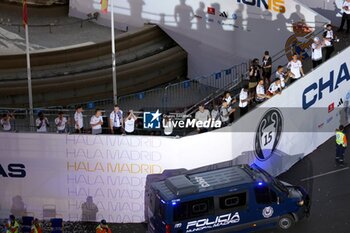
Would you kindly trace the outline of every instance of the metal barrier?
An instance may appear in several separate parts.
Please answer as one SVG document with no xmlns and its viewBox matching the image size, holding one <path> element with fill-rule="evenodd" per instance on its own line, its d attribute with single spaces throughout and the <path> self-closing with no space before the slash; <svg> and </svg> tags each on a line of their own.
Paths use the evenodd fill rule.
<svg viewBox="0 0 350 233">
<path fill-rule="evenodd" d="M 183 111 L 184 108 L 189 107 L 206 97 L 220 89 L 224 88 L 229 84 L 239 84 L 243 76 L 247 71 L 248 65 L 246 62 L 207 76 L 198 77 L 192 80 L 187 80 L 173 84 L 129 95 L 118 97 L 118 104 L 122 109 L 145 110 L 154 110 L 159 109 L 165 112 L 179 110 Z M 84 103 L 71 104 L 67 106 L 68 109 L 72 109 L 77 105 L 81 105 L 85 108 L 93 109 L 94 107 L 113 108 L 113 99 L 104 99 L 106 100 L 101 100 Z"/>
<path fill-rule="evenodd" d="M 214 100 L 221 96 L 226 91 L 239 90 L 243 81 L 247 78 L 248 72 L 247 73 L 248 66 L 246 62 L 226 70 L 221 71 L 206 77 L 201 77 L 194 80 L 188 80 L 174 84 L 126 96 L 121 97 L 117 100 L 123 110 L 128 110 L 130 109 L 143 110 L 136 113 L 139 119 L 143 119 L 143 112 L 158 109 L 163 113 L 174 112 L 180 113 L 179 115 L 190 115 L 197 111 L 198 103 L 203 103 L 208 106 Z M 29 113 L 28 109 L 0 109 L 0 113 L 14 112 L 17 118 L 13 123 L 13 129 L 20 131 L 34 131 L 35 126 L 29 126 Z M 109 112 L 113 107 L 113 100 L 107 99 L 83 104 L 84 108 L 88 109 L 84 114 L 84 124 L 89 126 L 89 120 L 93 113 L 93 109 L 97 107 L 103 107 L 107 112 L 104 114 L 108 117 Z M 72 125 L 72 118 L 74 114 L 74 105 L 70 105 L 68 109 L 63 109 L 59 106 L 54 109 L 50 108 L 46 109 L 35 109 L 36 113 L 41 111 L 45 113 L 51 123 L 57 115 L 57 111 L 64 111 L 66 116 L 70 117 L 69 124 L 69 132 L 74 132 L 74 121 Z M 283 52 L 279 52 L 278 55 L 272 56 L 274 64 L 279 61 L 285 56 L 282 56 Z M 139 134 L 149 134 L 150 132 L 142 129 L 142 122 L 140 127 L 135 127 Z M 178 131 L 175 135 L 187 135 L 192 130 L 180 133 Z M 313 32 L 314 36 L 320 35 L 324 30 Z M 50 127 L 50 132 L 55 132 L 54 127 Z M 178 115 L 176 113 L 171 113 L 172 116 Z M 161 134 L 157 133 L 151 132 L 152 134 Z M 285 55 L 286 50 L 283 50 Z M 108 127 L 104 127 L 106 130 Z"/>
<path fill-rule="evenodd" d="M 242 73 L 246 71 L 247 67 L 247 62 L 205 77 L 200 77 L 194 80 L 188 80 L 158 88 L 130 95 L 119 97 L 118 102 L 121 108 L 126 112 L 132 109 L 141 111 L 134 111 L 141 120 L 144 111 L 150 111 L 159 109 L 162 112 L 172 116 L 171 112 L 182 112 L 186 106 L 190 106 L 229 83 L 238 83 L 242 76 Z M 89 126 L 89 119 L 94 113 L 94 108 L 102 108 L 106 112 L 104 117 L 108 117 L 113 108 L 113 99 L 106 99 L 80 104 L 72 104 L 64 108 L 61 106 L 53 106 L 33 109 L 35 115 L 40 112 L 44 113 L 51 125 L 48 129 L 48 132 L 56 132 L 54 121 L 60 111 L 64 112 L 64 116 L 68 118 L 67 133 L 74 133 L 74 121 L 73 117 L 76 105 L 82 105 L 85 110 L 84 115 L 84 125 Z M 12 122 L 12 130 L 21 132 L 36 131 L 36 125 L 30 125 L 29 118 L 29 109 L 22 108 L 0 108 L 0 114 L 10 113 L 15 115 L 15 118 Z M 140 134 L 145 134 L 141 128 L 138 129 Z M 106 131 L 108 128 L 108 124 L 103 127 Z"/>
</svg>

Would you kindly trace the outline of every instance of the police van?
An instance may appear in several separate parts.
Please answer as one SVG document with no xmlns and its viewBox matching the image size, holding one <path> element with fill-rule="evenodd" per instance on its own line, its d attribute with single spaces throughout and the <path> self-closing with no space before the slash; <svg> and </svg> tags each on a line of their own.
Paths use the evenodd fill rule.
<svg viewBox="0 0 350 233">
<path fill-rule="evenodd" d="M 278 180 L 256 165 L 236 165 L 229 167 L 199 172 L 183 171 L 178 174 L 167 177 L 161 174 L 162 180 L 149 183 L 146 187 L 145 205 L 146 219 L 149 233 L 180 233 L 203 232 L 248 232 L 276 226 L 284 230 L 291 228 L 294 224 L 309 214 L 310 208 L 310 198 L 304 189 Z"/>
</svg>

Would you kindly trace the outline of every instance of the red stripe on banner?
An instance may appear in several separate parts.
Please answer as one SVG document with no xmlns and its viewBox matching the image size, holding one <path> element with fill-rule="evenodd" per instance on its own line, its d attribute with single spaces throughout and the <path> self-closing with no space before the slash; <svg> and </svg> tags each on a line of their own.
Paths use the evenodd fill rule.
<svg viewBox="0 0 350 233">
<path fill-rule="evenodd" d="M 28 23 L 28 17 L 27 4 L 27 0 L 23 0 L 23 24 L 25 27 Z"/>
</svg>

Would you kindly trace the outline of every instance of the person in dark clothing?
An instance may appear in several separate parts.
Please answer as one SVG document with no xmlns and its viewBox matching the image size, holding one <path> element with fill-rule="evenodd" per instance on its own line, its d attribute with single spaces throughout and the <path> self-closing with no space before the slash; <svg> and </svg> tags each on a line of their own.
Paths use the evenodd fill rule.
<svg viewBox="0 0 350 233">
<path fill-rule="evenodd" d="M 323 36 L 325 47 L 324 46 L 325 61 L 327 61 L 331 56 L 335 49 L 334 48 L 334 42 L 337 41 L 337 40 L 332 29 L 332 25 L 330 24 L 329 23 L 326 27 L 326 29 L 323 34 Z"/>
<path fill-rule="evenodd" d="M 254 58 L 252 62 L 249 71 L 249 98 L 251 99 L 255 99 L 256 91 L 256 87 L 261 77 L 261 70 L 262 68 L 259 63 L 259 59 L 258 58 Z"/>
<path fill-rule="evenodd" d="M 268 87 L 271 83 L 272 65 L 272 59 L 269 54 L 269 51 L 265 51 L 264 55 L 262 59 L 262 75 L 264 80 L 265 86 L 266 87 Z"/>
<path fill-rule="evenodd" d="M 347 22 L 347 33 L 349 33 L 350 31 L 350 0 L 345 0 L 342 6 L 343 12 L 341 24 L 338 31 L 343 31 L 344 25 L 345 27 L 345 22 Z"/>
</svg>

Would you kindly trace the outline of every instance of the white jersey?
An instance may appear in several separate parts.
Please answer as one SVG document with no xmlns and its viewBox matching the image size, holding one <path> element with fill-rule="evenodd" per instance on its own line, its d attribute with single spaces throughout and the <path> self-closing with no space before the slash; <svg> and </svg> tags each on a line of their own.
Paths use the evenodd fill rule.
<svg viewBox="0 0 350 233">
<path fill-rule="evenodd" d="M 242 88 L 242 89 L 239 96 L 239 107 L 242 108 L 246 107 L 248 105 L 248 101 L 243 102 L 243 101 L 248 99 L 248 92 L 246 91 Z"/>
<path fill-rule="evenodd" d="M 281 82 L 281 87 L 284 88 L 285 86 L 285 80 L 284 75 L 282 72 L 281 74 L 278 72 L 276 72 L 276 79 L 279 79 Z"/>
<path fill-rule="evenodd" d="M 84 127 L 83 124 L 83 114 L 81 113 L 75 112 L 74 116 L 75 124 L 75 129 L 80 129 Z"/>
<path fill-rule="evenodd" d="M 270 93 L 275 94 L 275 92 L 282 89 L 281 85 L 279 83 L 277 86 L 276 82 L 273 82 L 270 86 L 268 90 L 269 90 Z"/>
<path fill-rule="evenodd" d="M 289 62 L 287 66 L 291 71 L 294 75 L 294 79 L 299 79 L 301 77 L 301 73 L 300 69 L 302 68 L 302 64 L 300 60 L 297 60 L 295 63 L 293 60 Z"/>
<path fill-rule="evenodd" d="M 210 118 L 210 114 L 209 110 L 205 109 L 204 110 L 203 112 L 199 111 L 197 111 L 195 115 L 195 119 L 200 122 L 204 122 L 208 120 Z"/>
<path fill-rule="evenodd" d="M 264 85 L 260 85 L 258 84 L 256 88 L 256 95 L 257 93 L 256 99 L 259 100 L 264 100 L 264 98 L 262 97 L 257 96 L 259 95 L 265 95 L 265 89 Z"/>
<path fill-rule="evenodd" d="M 125 132 L 130 133 L 134 132 L 135 128 L 135 121 L 132 117 L 131 119 L 126 119 L 125 124 Z"/>
<path fill-rule="evenodd" d="M 4 131 L 10 131 L 11 129 L 11 125 L 10 121 L 8 121 L 1 119 L 0 123 L 3 128 Z"/>
<path fill-rule="evenodd" d="M 349 15 L 350 13 L 350 2 L 349 2 L 345 0 L 343 4 L 343 7 L 342 8 L 344 13 Z"/>
<path fill-rule="evenodd" d="M 163 124 L 164 122 L 164 134 L 167 135 L 171 135 L 173 132 L 173 123 L 171 119 L 166 122 L 164 120 Z"/>
<path fill-rule="evenodd" d="M 318 48 L 317 49 L 318 45 L 314 43 L 311 45 L 312 51 L 312 59 L 313 61 L 317 61 L 322 60 L 322 46 L 321 46 Z"/>
<path fill-rule="evenodd" d="M 62 131 L 65 130 L 67 121 L 67 118 L 65 117 L 64 116 L 61 120 L 58 116 L 55 120 L 55 124 L 57 128 L 58 131 Z"/>
<path fill-rule="evenodd" d="M 46 122 L 48 122 L 48 120 L 49 119 L 45 118 L 42 120 L 39 118 L 37 118 L 36 121 L 36 126 L 40 128 L 37 128 L 37 132 L 47 132 L 47 126 Z"/>
<path fill-rule="evenodd" d="M 93 130 L 94 129 L 101 129 L 102 127 L 100 124 L 96 125 L 95 124 L 99 123 L 101 121 L 103 124 L 103 120 L 102 116 L 96 117 L 95 115 L 91 117 L 90 122 L 91 125 L 95 125 L 96 126 L 91 126 Z"/>
<path fill-rule="evenodd" d="M 334 38 L 334 34 L 333 30 L 326 30 L 324 33 L 324 38 L 325 36 L 326 40 L 324 40 L 325 46 L 328 47 L 333 46 L 333 42 L 328 40 L 333 40 Z"/>
<path fill-rule="evenodd" d="M 123 117 L 123 111 L 121 110 L 117 111 L 119 112 L 112 111 L 110 114 L 110 120 L 112 121 L 113 127 L 119 128 L 120 126 L 121 128 L 121 125 Z"/>
</svg>

